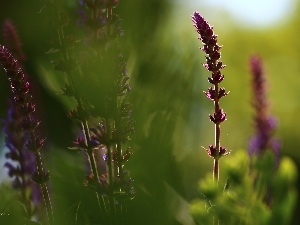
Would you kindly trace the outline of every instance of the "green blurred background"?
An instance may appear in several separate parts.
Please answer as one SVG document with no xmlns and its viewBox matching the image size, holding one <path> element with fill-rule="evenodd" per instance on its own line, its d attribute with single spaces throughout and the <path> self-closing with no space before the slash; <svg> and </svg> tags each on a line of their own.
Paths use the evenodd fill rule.
<svg viewBox="0 0 300 225">
<path fill-rule="evenodd" d="M 214 28 L 215 33 L 219 35 L 218 41 L 222 48 L 222 61 L 228 66 L 223 70 L 226 79 L 221 84 L 231 93 L 221 101 L 221 105 L 227 114 L 227 121 L 222 124 L 221 144 L 233 151 L 247 149 L 249 139 L 253 133 L 253 111 L 251 107 L 251 91 L 248 59 L 253 54 L 259 54 L 264 62 L 268 86 L 267 92 L 270 102 L 270 111 L 278 120 L 278 129 L 276 133 L 282 144 L 281 154 L 291 156 L 300 169 L 300 143 L 298 127 L 299 94 L 300 76 L 300 46 L 298 34 L 300 23 L 300 2 L 295 0 L 293 7 L 277 19 L 264 23 L 264 13 L 259 24 L 252 23 L 227 10 L 220 2 L 215 5 L 200 1 L 170 1 L 152 0 L 148 1 L 136 0 L 121 1 L 118 10 L 126 36 L 124 47 L 129 56 L 128 65 L 132 90 L 130 96 L 134 106 L 134 115 L 136 122 L 136 131 L 131 144 L 135 153 L 127 166 L 136 183 L 137 195 L 131 206 L 136 213 L 129 216 L 140 224 L 193 224 L 187 213 L 188 202 L 196 196 L 197 182 L 211 171 L 212 161 L 200 146 L 205 147 L 214 142 L 214 126 L 208 119 L 208 114 L 212 112 L 213 103 L 208 100 L 203 93 L 209 86 L 207 79 L 208 74 L 201 65 L 205 60 L 203 52 L 198 49 L 202 47 L 191 21 L 192 11 L 200 11 Z M 12 0 L 3 5 L 0 10 L 0 19 L 9 18 L 13 20 L 23 41 L 24 49 L 28 59 L 25 66 L 34 84 L 39 113 L 42 117 L 42 126 L 49 146 L 46 151 L 46 160 L 54 177 L 63 174 L 59 168 L 65 166 L 70 169 L 74 167 L 73 158 L 65 149 L 70 145 L 76 134 L 76 128 L 66 116 L 72 105 L 72 101 L 59 96 L 59 89 L 63 84 L 64 79 L 61 74 L 55 74 L 50 63 L 51 57 L 45 53 L 51 48 L 51 40 L 55 38 L 56 32 L 41 1 L 29 1 L 23 2 Z M 8 91 L 8 84 L 3 73 L 0 79 L 0 117 L 4 118 L 6 114 Z M 75 12 L 77 2 L 69 0 L 60 1 L 68 11 Z M 61 153 L 65 156 L 63 165 L 54 158 Z M 271 2 L 265 12 L 265 16 L 273 10 Z M 295 212 L 300 210 L 299 202 Z M 291 224 L 296 224 L 296 216 Z M 230 156 L 223 159 L 230 160 Z M 81 176 L 79 171 L 76 176 Z"/>
</svg>

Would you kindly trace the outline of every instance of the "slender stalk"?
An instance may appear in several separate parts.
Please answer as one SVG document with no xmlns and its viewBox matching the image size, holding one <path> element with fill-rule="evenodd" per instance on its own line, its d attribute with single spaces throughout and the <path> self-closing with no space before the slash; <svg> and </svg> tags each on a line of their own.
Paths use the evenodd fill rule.
<svg viewBox="0 0 300 225">
<path fill-rule="evenodd" d="M 122 150 L 122 146 L 120 142 L 118 142 L 117 145 L 118 163 L 117 161 L 117 175 L 122 183 L 123 180 L 123 165 L 122 158 L 123 154 Z"/>
<path fill-rule="evenodd" d="M 90 134 L 88 125 L 87 121 L 81 121 L 82 131 L 84 135 L 85 139 L 85 141 L 88 147 L 87 152 L 89 163 L 90 163 L 91 171 L 95 180 L 98 182 L 99 180 L 99 176 L 97 168 L 97 166 L 93 150 L 91 143 Z"/>
<path fill-rule="evenodd" d="M 218 185 L 219 177 L 219 159 L 215 158 L 214 160 L 213 171 L 213 178 L 217 185 Z"/>
<path fill-rule="evenodd" d="M 90 164 L 92 174 L 96 181 L 99 182 L 99 178 L 96 161 L 91 143 L 90 134 L 88 125 L 87 121 L 83 118 L 82 119 L 82 114 L 84 114 L 84 109 L 81 98 L 78 95 L 76 89 L 77 91 L 73 77 L 70 72 L 68 73 L 67 74 L 69 79 L 72 87 L 75 99 L 77 101 L 80 118 L 82 131 L 84 135 L 86 145 L 88 146 L 87 152 L 89 164 Z M 62 28 L 60 28 L 59 30 L 58 28 L 58 33 L 59 43 L 61 47 L 63 58 L 67 63 L 69 60 L 69 55 L 63 43 L 64 37 L 64 32 Z M 97 198 L 99 197 L 98 195 Z"/>
<path fill-rule="evenodd" d="M 107 132 L 109 136 L 109 140 L 106 147 L 107 147 L 107 154 L 108 178 L 108 182 L 111 187 L 113 184 L 113 164 L 112 147 L 113 147 L 111 142 L 112 138 L 112 134 L 113 122 L 112 123 L 111 119 L 106 119 L 106 122 Z"/>
<path fill-rule="evenodd" d="M 225 114 L 219 104 L 220 99 L 228 94 L 224 88 L 219 88 L 219 83 L 224 79 L 224 75 L 222 75 L 221 70 L 225 67 L 222 63 L 220 50 L 221 46 L 218 45 L 217 40 L 217 35 L 215 35 L 213 31 L 213 27 L 209 25 L 207 21 L 197 12 L 195 12 L 192 18 L 195 28 L 199 35 L 199 39 L 204 46 L 200 49 L 206 53 L 206 64 L 202 65 L 212 74 L 208 79 L 209 83 L 213 85 L 213 87 L 209 87 L 207 92 L 204 92 L 208 98 L 214 102 L 214 111 L 213 115 L 209 115 L 210 120 L 215 124 L 215 130 L 214 145 L 210 145 L 209 149 L 205 149 L 211 158 L 212 157 L 214 159 L 213 168 L 213 179 L 217 187 L 218 186 L 219 178 L 219 159 L 223 156 L 227 155 L 231 152 L 227 152 L 225 148 L 220 145 L 221 129 L 220 124 L 226 120 L 226 112 Z M 213 217 L 213 224 L 220 224 L 216 214 Z"/>
<path fill-rule="evenodd" d="M 39 183 L 42 193 L 45 205 L 48 218 L 48 221 L 50 225 L 53 225 L 54 223 L 53 211 L 52 206 L 48 189 L 47 184 L 44 182 L 40 182 L 42 183 Z M 38 151 L 35 152 L 35 157 L 37 169 L 37 173 L 40 174 L 44 175 L 45 174 L 42 161 L 40 152 Z"/>
<path fill-rule="evenodd" d="M 219 177 L 219 151 L 216 151 L 214 159 L 213 172 L 213 178 L 216 183 L 216 185 L 218 185 Z M 216 123 L 215 126 L 215 146 L 217 150 L 220 149 L 220 138 L 221 134 L 220 123 Z M 217 97 L 214 101 L 215 110 L 214 110 L 216 114 L 220 109 L 219 100 Z M 214 90 L 218 93 L 219 93 L 219 89 L 218 84 L 217 82 L 214 86 Z"/>
<path fill-rule="evenodd" d="M 34 153 L 36 162 L 36 172 L 32 175 L 33 180 L 41 186 L 42 191 L 48 217 L 49 224 L 52 225 L 53 223 L 53 213 L 49 193 L 47 189 L 46 182 L 48 181 L 49 177 L 48 173 L 45 173 L 44 170 L 41 156 L 40 151 L 44 143 L 44 139 L 40 138 L 36 133 L 36 129 L 39 125 L 39 123 L 36 119 L 34 114 L 35 110 L 35 105 L 32 101 L 32 97 L 30 93 L 30 86 L 27 77 L 22 68 L 9 51 L 5 47 L 0 45 L 0 62 L 4 68 L 7 74 L 8 79 L 10 82 L 14 100 L 15 102 L 17 111 L 22 115 L 22 128 L 27 135 L 27 139 L 26 148 Z"/>
<path fill-rule="evenodd" d="M 54 219 L 52 205 L 50 199 L 50 197 L 47 185 L 45 184 L 47 183 L 44 183 L 40 185 L 41 187 L 42 193 L 44 200 L 46 208 L 48 218 L 49 222 L 50 225 L 53 225 L 54 223 Z"/>
<path fill-rule="evenodd" d="M 208 78 L 209 83 L 213 85 L 213 87 L 209 87 L 207 92 L 205 92 L 206 96 L 211 100 L 214 101 L 214 111 L 213 115 L 209 115 L 210 120 L 215 124 L 215 141 L 214 145 L 210 145 L 206 150 L 210 157 L 214 158 L 213 173 L 213 178 L 217 185 L 219 180 L 219 159 L 223 156 L 227 155 L 231 152 L 227 152 L 225 148 L 220 145 L 221 129 L 220 124 L 226 120 L 226 114 L 220 106 L 219 102 L 221 98 L 227 95 L 225 89 L 219 87 L 219 83 L 221 83 L 224 78 L 224 75 L 222 75 L 221 70 L 225 67 L 221 60 L 221 54 L 220 52 L 221 46 L 218 45 L 217 40 L 217 35 L 215 35 L 213 31 L 213 27 L 209 25 L 207 21 L 197 12 L 195 12 L 192 18 L 195 28 L 199 35 L 199 40 L 205 45 L 200 49 L 206 53 L 206 64 L 202 65 L 211 73 L 211 77 Z"/>
<path fill-rule="evenodd" d="M 107 162 L 108 178 L 109 192 L 108 196 L 109 200 L 109 221 L 111 225 L 115 224 L 116 215 L 115 214 L 115 200 L 113 190 L 114 180 L 113 161 L 113 146 L 111 141 L 112 139 L 112 131 L 114 127 L 114 123 L 111 119 L 107 118 L 106 119 L 107 134 L 109 135 L 108 142 L 106 146 L 107 150 Z"/>
</svg>

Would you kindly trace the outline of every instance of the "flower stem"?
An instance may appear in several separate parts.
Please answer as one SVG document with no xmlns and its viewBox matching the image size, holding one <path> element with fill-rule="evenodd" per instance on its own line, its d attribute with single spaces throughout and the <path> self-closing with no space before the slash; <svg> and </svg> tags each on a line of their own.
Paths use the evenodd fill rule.
<svg viewBox="0 0 300 225">
<path fill-rule="evenodd" d="M 214 181 L 215 181 L 217 186 L 218 186 L 219 176 L 219 157 L 220 141 L 221 131 L 220 127 L 220 123 L 216 122 L 218 123 L 215 123 L 215 146 L 217 150 L 215 155 L 214 157 L 213 174 Z M 214 101 L 214 109 L 216 114 L 220 109 L 219 100 L 219 98 L 216 98 Z M 219 89 L 218 84 L 217 82 L 214 86 L 214 89 L 216 93 L 219 93 Z"/>
<path fill-rule="evenodd" d="M 109 140 L 107 144 L 107 155 L 108 177 L 108 182 L 111 187 L 113 184 L 113 160 L 112 151 L 113 151 L 112 147 L 113 147 L 111 142 L 112 138 L 112 132 L 113 124 L 111 120 L 110 119 L 106 119 L 107 127 L 107 132 L 109 136 Z"/>
<path fill-rule="evenodd" d="M 219 177 L 219 159 L 217 158 L 214 159 L 213 172 L 213 178 L 216 183 L 216 185 L 218 185 Z"/>
<path fill-rule="evenodd" d="M 84 135 L 86 143 L 88 147 L 87 152 L 88 158 L 93 176 L 96 181 L 99 182 L 99 177 L 96 162 L 94 155 L 93 149 L 91 145 L 90 134 L 88 125 L 87 121 L 81 121 L 82 131 Z"/>
</svg>

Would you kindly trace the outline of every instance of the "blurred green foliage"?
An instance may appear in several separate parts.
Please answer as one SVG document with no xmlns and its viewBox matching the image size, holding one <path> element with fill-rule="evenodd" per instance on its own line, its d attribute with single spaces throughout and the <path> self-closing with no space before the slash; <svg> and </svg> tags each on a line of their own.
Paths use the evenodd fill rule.
<svg viewBox="0 0 300 225">
<path fill-rule="evenodd" d="M 223 189 L 222 181 L 217 187 L 210 177 L 202 180 L 199 184 L 199 198 L 191 203 L 191 212 L 194 217 L 197 224 L 213 224 L 213 220 L 217 221 L 221 224 L 265 224 L 289 224 L 291 220 L 291 216 L 297 197 L 297 192 L 294 186 L 297 176 L 297 170 L 295 165 L 290 158 L 283 157 L 279 164 L 278 169 L 274 170 L 274 160 L 273 153 L 266 151 L 262 156 L 257 158 L 250 162 L 247 154 L 244 150 L 240 150 L 231 155 L 231 160 L 224 163 L 223 174 L 227 179 Z"/>
<path fill-rule="evenodd" d="M 287 190 L 294 181 L 296 170 L 287 157 L 283 159 L 273 180 L 277 201 L 273 214 L 259 200 L 252 202 L 253 198 L 247 168 L 248 162 L 244 150 L 221 160 L 221 176 L 224 184 L 226 178 L 230 177 L 234 188 L 221 195 L 211 184 L 212 176 L 205 178 L 212 168 L 212 161 L 202 149 L 214 141 L 214 128 L 207 118 L 212 109 L 212 102 L 208 101 L 202 91 L 208 88 L 207 75 L 201 65 L 205 61 L 204 56 L 199 49 L 200 45 L 190 19 L 193 9 L 177 6 L 176 1 L 156 0 L 146 1 L 128 0 L 119 2 L 118 10 L 125 33 L 124 48 L 128 57 L 128 66 L 132 90 L 130 97 L 134 107 L 135 128 L 136 132 L 131 142 L 134 154 L 128 163 L 127 167 L 135 181 L 136 197 L 129 206 L 129 220 L 145 225 L 194 224 L 188 212 L 188 202 L 198 197 L 198 180 L 203 179 L 200 184 L 202 192 L 208 198 L 213 198 L 214 194 L 218 196 L 216 201 L 218 209 L 210 209 L 223 218 L 225 212 L 240 219 L 245 207 L 239 198 L 243 196 L 243 201 L 253 204 L 247 214 L 249 219 L 262 218 L 262 224 L 268 224 L 279 219 L 272 216 L 283 214 L 283 223 L 288 220 L 290 209 L 294 202 L 295 189 L 285 196 L 282 191 Z M 221 104 L 227 114 L 228 121 L 222 124 L 221 144 L 232 150 L 246 148 L 248 140 L 252 133 L 252 114 L 250 102 L 251 98 L 248 63 L 249 56 L 254 53 L 262 56 L 266 68 L 272 113 L 278 118 L 279 124 L 277 135 L 283 143 L 282 155 L 290 155 L 295 161 L 299 171 L 300 165 L 299 143 L 297 124 L 299 106 L 298 98 L 300 46 L 296 34 L 300 21 L 299 13 L 290 19 L 273 27 L 255 29 L 238 27 L 228 18 L 218 18 L 211 21 L 209 16 L 211 12 L 200 9 L 210 23 L 216 22 L 214 28 L 222 48 L 222 61 L 228 66 L 224 69 L 225 79 L 223 85 L 231 93 Z M 93 198 L 87 194 L 79 196 L 82 190 L 81 183 L 85 175 L 83 157 L 67 151 L 78 131 L 65 114 L 74 107 L 74 102 L 59 95 L 65 81 L 63 75 L 54 70 L 50 62 L 53 58 L 46 53 L 53 48 L 53 41 L 56 37 L 55 22 L 49 20 L 50 16 L 42 1 L 23 2 L 11 0 L 0 9 L 1 20 L 8 17 L 14 21 L 24 44 L 24 51 L 28 58 L 25 68 L 30 75 L 37 94 L 35 96 L 49 147 L 44 157 L 51 173 L 54 204 L 64 224 L 72 224 L 74 216 L 90 203 L 84 199 Z M 211 223 L 211 217 L 206 216 L 211 206 L 202 199 L 192 204 L 192 211 L 197 221 L 202 221 L 204 225 Z M 0 104 L 6 106 L 6 96 L 8 96 L 8 82 L 1 75 L 0 84 Z M 97 90 L 91 87 L 93 80 L 87 80 L 82 91 L 94 97 L 94 103 L 101 107 L 101 102 L 97 102 Z M 68 13 L 77 17 L 75 1 L 60 1 L 62 8 Z M 7 107 L 1 107 L 0 116 L 4 117 Z M 95 67 L 90 70 L 96 73 L 102 70 Z M 76 24 L 70 28 L 77 32 Z"/>
</svg>

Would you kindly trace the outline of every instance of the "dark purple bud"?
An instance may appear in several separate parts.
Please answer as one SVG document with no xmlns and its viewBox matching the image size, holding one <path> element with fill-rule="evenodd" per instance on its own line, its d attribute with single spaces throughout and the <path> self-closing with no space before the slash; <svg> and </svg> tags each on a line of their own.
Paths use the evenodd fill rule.
<svg viewBox="0 0 300 225">
<path fill-rule="evenodd" d="M 214 77 L 209 77 L 208 79 L 209 83 L 214 84 L 214 85 L 219 83 L 223 81 L 224 77 L 225 76 L 221 75 L 221 73 L 217 72 L 217 73 L 212 76 Z"/>
<path fill-rule="evenodd" d="M 220 99 L 220 98 L 225 96 L 229 94 L 225 92 L 227 91 L 223 88 L 220 88 L 218 95 L 218 99 Z"/>
<path fill-rule="evenodd" d="M 226 148 L 221 146 L 219 152 L 219 157 L 226 156 L 230 154 L 231 152 L 226 150 Z"/>
<path fill-rule="evenodd" d="M 210 120 L 214 123 L 216 124 L 220 124 L 222 122 L 226 120 L 226 113 L 222 111 L 224 110 L 221 109 L 219 110 L 216 112 L 215 112 L 213 116 L 211 115 L 209 115 Z"/>
<path fill-rule="evenodd" d="M 216 100 L 218 98 L 218 94 L 217 94 L 216 90 L 215 90 L 211 87 L 210 86 L 207 92 L 204 92 L 207 97 L 211 100 Z"/>
<path fill-rule="evenodd" d="M 226 67 L 226 65 L 222 65 L 224 64 L 220 61 L 219 61 L 216 66 L 216 69 L 219 70 L 220 70 Z"/>
<path fill-rule="evenodd" d="M 217 155 L 217 150 L 215 146 L 211 145 L 210 144 L 208 149 L 206 149 L 204 148 L 210 157 L 215 158 Z"/>
</svg>

